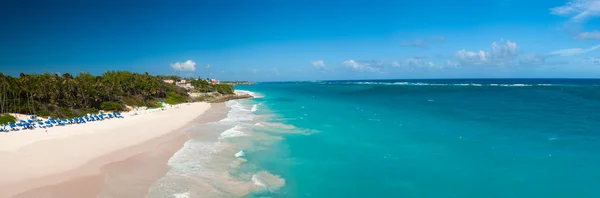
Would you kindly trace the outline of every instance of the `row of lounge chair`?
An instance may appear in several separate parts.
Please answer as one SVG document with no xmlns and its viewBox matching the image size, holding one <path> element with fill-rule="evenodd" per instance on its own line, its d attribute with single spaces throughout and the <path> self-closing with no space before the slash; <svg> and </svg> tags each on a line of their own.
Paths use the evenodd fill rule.
<svg viewBox="0 0 600 198">
<path fill-rule="evenodd" d="M 30 120 L 24 121 L 26 120 L 21 120 L 17 123 L 8 123 L 8 125 L 2 124 L 0 131 L 1 132 L 17 131 L 22 130 L 40 128 L 45 128 L 43 129 L 50 128 L 56 126 L 63 126 L 73 124 L 81 124 L 89 122 L 100 121 L 107 119 L 116 118 L 125 118 L 118 112 L 114 113 L 110 113 L 106 114 L 104 113 L 98 114 L 94 114 L 89 116 L 77 117 L 69 119 L 54 119 L 50 117 L 45 121 L 38 121 Z"/>
</svg>

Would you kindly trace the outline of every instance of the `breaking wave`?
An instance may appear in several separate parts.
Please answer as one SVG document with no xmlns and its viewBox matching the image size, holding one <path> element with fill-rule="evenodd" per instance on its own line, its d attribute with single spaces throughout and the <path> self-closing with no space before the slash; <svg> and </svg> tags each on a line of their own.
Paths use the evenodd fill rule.
<svg viewBox="0 0 600 198">
<path fill-rule="evenodd" d="M 273 121 L 273 115 L 257 115 L 253 114 L 258 107 L 252 99 L 227 101 L 226 104 L 229 108 L 226 118 L 216 122 L 201 124 L 191 128 L 189 132 L 199 134 L 184 144 L 184 146 L 169 159 L 168 164 L 171 168 L 167 174 L 151 186 L 147 197 L 151 198 L 174 197 L 244 197 L 254 193 L 260 194 L 269 193 L 275 193 L 285 185 L 285 178 L 262 169 L 254 163 L 248 165 L 249 159 L 244 158 L 249 154 L 256 152 L 264 152 L 270 145 L 281 140 L 284 133 L 305 133 L 302 130 L 290 125 Z"/>
<path fill-rule="evenodd" d="M 520 83 L 512 84 L 502 83 L 504 84 L 488 83 L 436 83 L 414 82 L 318 82 L 321 84 L 346 84 L 369 85 L 387 85 L 410 86 L 459 86 L 490 87 L 519 87 L 542 86 L 568 86 L 564 84 L 544 84 L 540 83 L 528 84 L 524 84 Z"/>
</svg>

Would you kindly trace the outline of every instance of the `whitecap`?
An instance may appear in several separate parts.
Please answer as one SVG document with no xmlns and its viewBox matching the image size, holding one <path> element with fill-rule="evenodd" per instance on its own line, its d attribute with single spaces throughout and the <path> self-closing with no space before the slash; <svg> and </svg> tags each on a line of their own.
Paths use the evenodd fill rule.
<svg viewBox="0 0 600 198">
<path fill-rule="evenodd" d="M 190 192 L 186 192 L 182 193 L 178 193 L 172 195 L 176 198 L 189 198 L 190 196 Z"/>
<path fill-rule="evenodd" d="M 235 90 L 234 93 L 239 94 L 247 94 L 253 96 L 255 98 L 263 98 L 263 96 L 262 95 L 251 91 L 245 90 Z"/>
<path fill-rule="evenodd" d="M 241 150 L 234 155 L 234 156 L 238 158 L 245 156 L 245 154 L 244 150 Z"/>
<path fill-rule="evenodd" d="M 259 190 L 267 190 L 271 192 L 275 192 L 276 191 L 282 187 L 285 186 L 285 179 L 284 179 L 277 175 L 274 175 L 270 173 L 265 171 L 261 171 L 253 175 L 251 179 L 255 185 L 259 187 Z"/>
<path fill-rule="evenodd" d="M 237 137 L 246 136 L 250 136 L 241 130 L 245 129 L 244 128 L 244 127 L 237 125 L 233 127 L 224 131 L 224 132 L 220 134 L 219 139 L 223 139 Z"/>
</svg>

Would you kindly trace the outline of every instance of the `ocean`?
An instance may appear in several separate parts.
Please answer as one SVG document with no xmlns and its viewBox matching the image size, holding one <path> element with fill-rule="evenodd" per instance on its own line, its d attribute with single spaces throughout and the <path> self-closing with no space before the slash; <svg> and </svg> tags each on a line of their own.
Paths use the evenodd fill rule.
<svg viewBox="0 0 600 198">
<path fill-rule="evenodd" d="M 580 79 L 449 79 L 445 80 L 398 80 L 261 83 L 235 87 L 257 96 L 253 99 L 228 101 L 229 111 L 227 118 L 220 121 L 196 126 L 188 130 L 202 134 L 190 140 L 168 161 L 173 170 L 152 186 L 149 197 L 344 197 L 465 198 L 600 197 L 600 80 Z"/>
</svg>

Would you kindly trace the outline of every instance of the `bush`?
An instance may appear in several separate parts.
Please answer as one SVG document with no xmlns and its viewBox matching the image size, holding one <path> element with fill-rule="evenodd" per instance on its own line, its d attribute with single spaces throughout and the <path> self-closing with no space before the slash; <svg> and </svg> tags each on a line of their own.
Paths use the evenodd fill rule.
<svg viewBox="0 0 600 198">
<path fill-rule="evenodd" d="M 16 118 L 10 115 L 6 114 L 0 114 L 0 124 L 6 124 L 9 123 L 7 122 L 16 123 Z"/>
<path fill-rule="evenodd" d="M 233 86 L 232 85 L 222 84 L 217 84 L 213 86 L 216 88 L 216 91 L 222 94 L 233 94 L 234 92 Z"/>
<path fill-rule="evenodd" d="M 169 92 L 168 94 L 167 92 L 167 97 L 164 101 L 165 103 L 173 105 L 183 103 L 188 101 L 188 97 L 183 96 L 178 94 L 174 92 Z"/>
<path fill-rule="evenodd" d="M 120 103 L 115 102 L 105 101 L 106 102 L 102 102 L 100 108 L 101 110 L 110 111 L 122 111 L 124 109 L 124 105 Z"/>
<path fill-rule="evenodd" d="M 138 100 L 134 98 L 130 97 L 126 98 L 123 98 L 122 100 L 126 105 L 138 107 L 141 106 L 143 106 L 143 102 L 141 102 Z"/>
<path fill-rule="evenodd" d="M 43 117 L 47 117 L 51 115 L 51 113 L 49 111 L 45 110 L 40 110 L 36 112 L 37 115 Z"/>
<path fill-rule="evenodd" d="M 149 108 L 159 108 L 161 107 L 156 100 L 150 100 L 146 101 L 146 102 L 145 106 Z"/>
<path fill-rule="evenodd" d="M 55 117 L 61 118 L 61 119 L 77 117 L 78 116 L 76 112 L 68 108 L 60 108 L 59 111 L 58 115 Z"/>
</svg>

